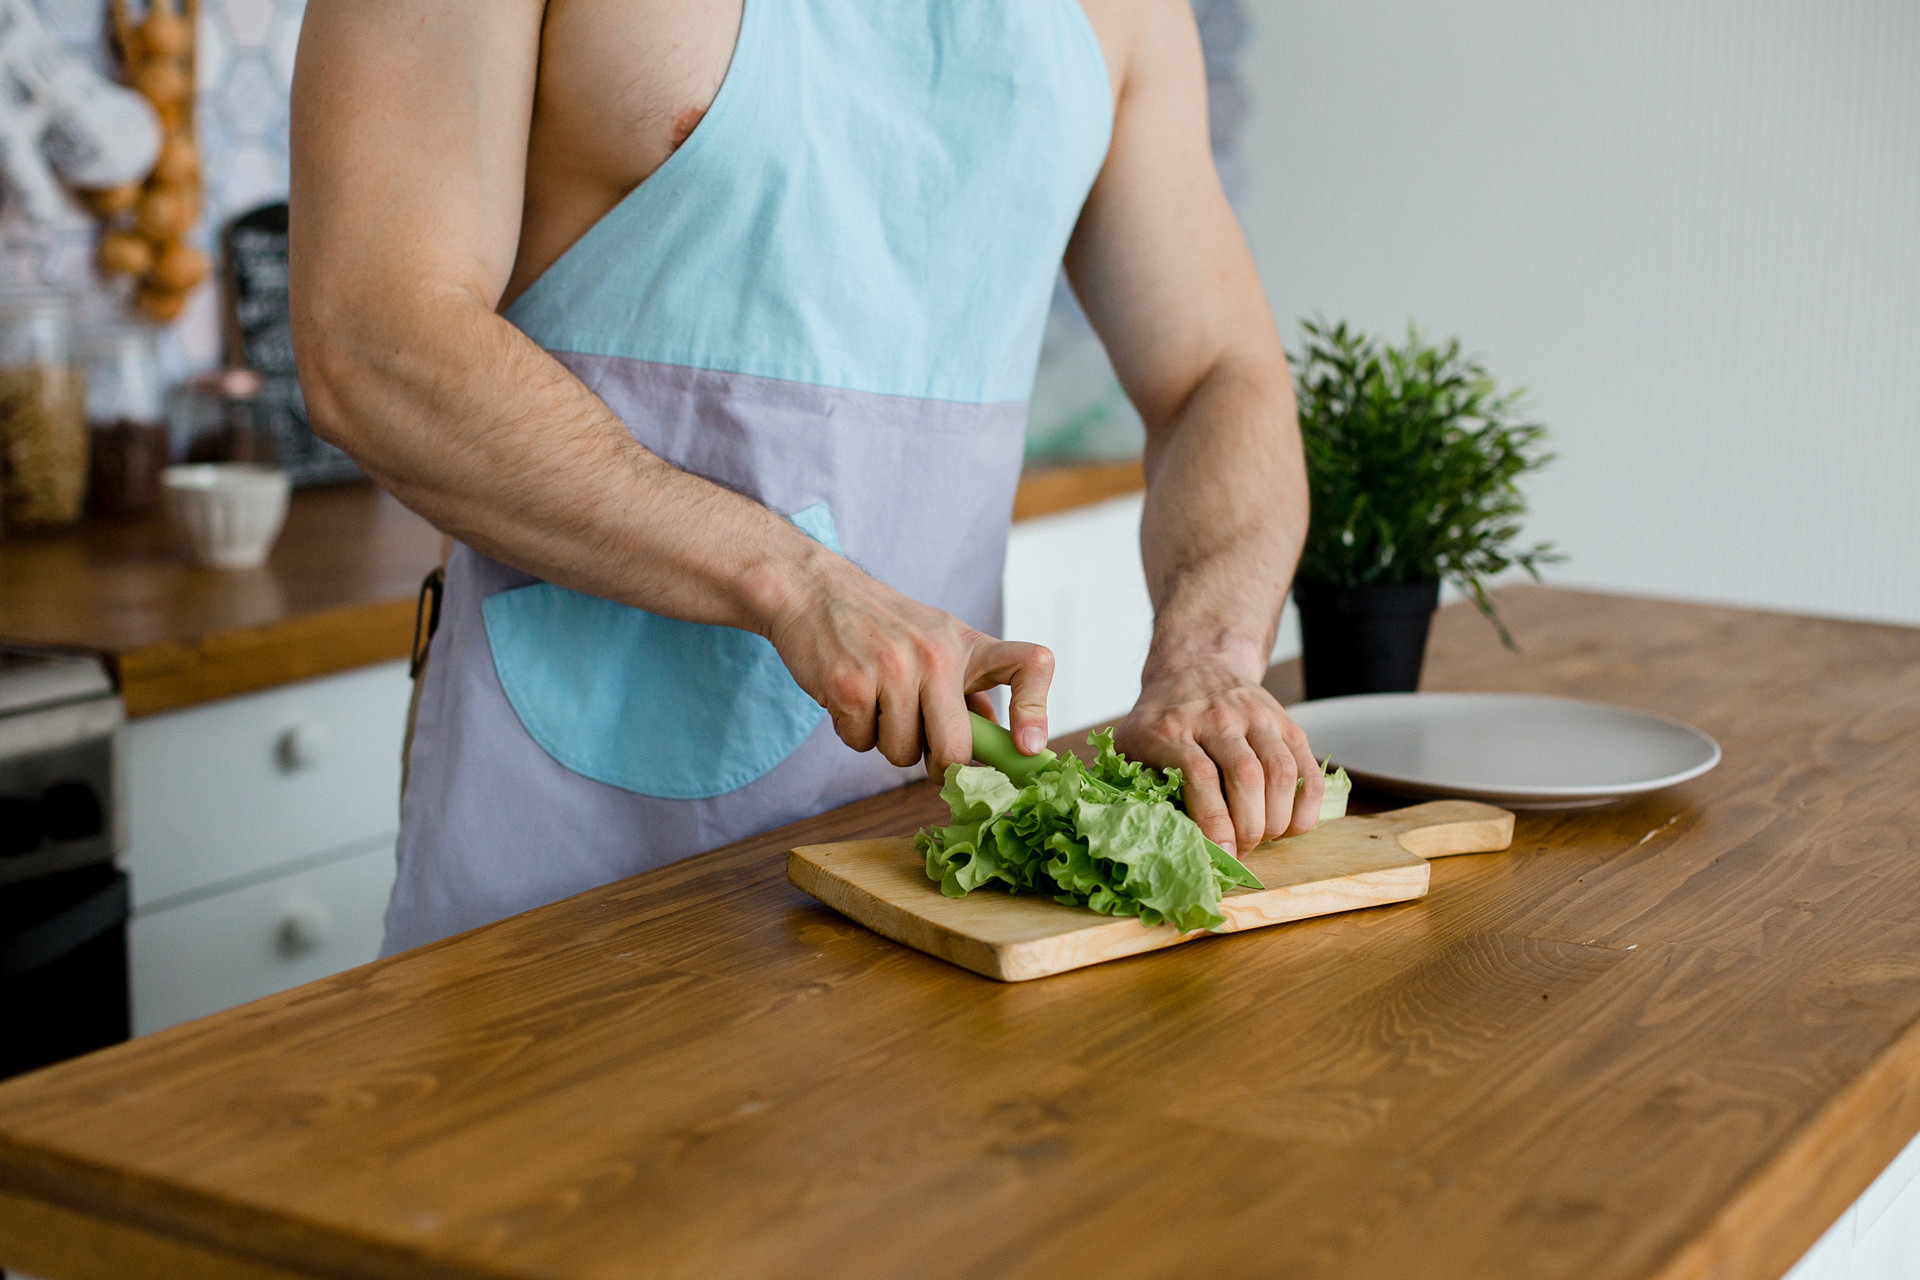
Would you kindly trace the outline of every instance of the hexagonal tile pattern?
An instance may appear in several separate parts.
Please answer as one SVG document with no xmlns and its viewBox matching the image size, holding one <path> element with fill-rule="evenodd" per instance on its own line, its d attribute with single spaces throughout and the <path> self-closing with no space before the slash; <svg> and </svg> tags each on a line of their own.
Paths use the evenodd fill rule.
<svg viewBox="0 0 1920 1280">
<path fill-rule="evenodd" d="M 285 148 L 284 135 L 287 101 L 259 54 L 248 52 L 237 52 L 225 83 L 213 100 L 213 104 L 224 118 L 224 123 L 237 139 L 248 141 L 259 140 L 276 131 L 280 136 L 279 146 Z"/>
<path fill-rule="evenodd" d="M 221 23 L 217 20 L 210 8 L 203 8 L 196 23 L 195 60 L 196 91 L 199 99 L 203 102 L 218 90 L 224 82 L 228 69 L 229 44 Z"/>
<path fill-rule="evenodd" d="M 229 35 L 236 46 L 247 48 L 263 48 L 278 12 L 274 0 L 218 0 L 217 5 L 209 3 L 207 11 L 212 12 L 216 7 Z"/>
<path fill-rule="evenodd" d="M 104 23 L 104 5 L 97 0 L 38 0 L 37 9 L 44 25 L 51 36 L 62 43 L 78 43 L 98 40 Z"/>
<path fill-rule="evenodd" d="M 263 203 L 284 198 L 288 185 L 284 153 L 277 154 L 264 147 L 244 145 L 236 149 L 218 188 L 222 223 Z"/>
</svg>

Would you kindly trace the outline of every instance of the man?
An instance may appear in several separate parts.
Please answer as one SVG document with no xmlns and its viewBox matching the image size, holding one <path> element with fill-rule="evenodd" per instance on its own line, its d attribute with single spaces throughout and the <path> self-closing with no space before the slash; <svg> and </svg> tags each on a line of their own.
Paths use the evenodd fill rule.
<svg viewBox="0 0 1920 1280">
<path fill-rule="evenodd" d="M 293 301 L 297 353 L 312 421 L 392 492 L 456 539 L 413 738 L 387 950 L 413 945 L 821 811 L 971 755 L 966 707 L 1010 684 L 1010 725 L 1023 751 L 1045 744 L 1049 652 L 995 637 L 1005 540 L 1042 320 L 1061 259 L 1149 430 L 1142 544 L 1157 620 L 1139 700 L 1115 736 L 1129 756 L 1185 771 L 1187 809 L 1215 841 L 1240 848 L 1312 822 L 1321 788 L 1305 738 L 1259 684 L 1304 527 L 1305 484 L 1285 359 L 1250 259 L 1210 164 L 1202 56 L 1184 0 L 329 0 L 307 8 L 293 99 Z"/>
</svg>

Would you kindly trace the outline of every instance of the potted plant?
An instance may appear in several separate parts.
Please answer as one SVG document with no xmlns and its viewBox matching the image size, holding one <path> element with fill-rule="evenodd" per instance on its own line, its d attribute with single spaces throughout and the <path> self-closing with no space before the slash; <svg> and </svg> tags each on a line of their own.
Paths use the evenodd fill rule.
<svg viewBox="0 0 1920 1280">
<path fill-rule="evenodd" d="M 1293 590 L 1301 619 L 1306 697 L 1416 689 L 1441 579 L 1451 580 L 1473 599 L 1510 649 L 1515 646 L 1486 589 L 1487 579 L 1517 564 L 1538 579 L 1538 566 L 1557 560 L 1547 544 L 1516 546 L 1526 502 L 1515 481 L 1552 459 L 1542 448 L 1546 428 L 1524 418 L 1521 389 L 1502 393 L 1477 358 L 1462 356 L 1458 339 L 1430 347 L 1411 326 L 1404 346 L 1386 344 L 1341 324 L 1302 322 L 1307 339 L 1293 361 L 1311 499 L 1309 527 Z"/>
</svg>

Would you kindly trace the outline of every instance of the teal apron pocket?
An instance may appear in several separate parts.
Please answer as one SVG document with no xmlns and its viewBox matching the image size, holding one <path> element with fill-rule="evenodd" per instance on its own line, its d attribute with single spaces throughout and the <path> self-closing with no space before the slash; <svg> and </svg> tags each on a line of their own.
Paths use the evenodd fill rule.
<svg viewBox="0 0 1920 1280">
<path fill-rule="evenodd" d="M 558 763 L 587 778 L 644 795 L 669 799 L 706 799 L 735 790 L 771 771 L 800 745 L 825 715 L 823 708 L 797 686 L 770 642 L 748 631 L 671 619 L 543 582 L 494 594 L 480 605 L 496 673 L 508 701 L 527 732 Z M 818 503 L 788 518 L 804 532 L 836 552 L 841 551 L 827 504 Z"/>
</svg>

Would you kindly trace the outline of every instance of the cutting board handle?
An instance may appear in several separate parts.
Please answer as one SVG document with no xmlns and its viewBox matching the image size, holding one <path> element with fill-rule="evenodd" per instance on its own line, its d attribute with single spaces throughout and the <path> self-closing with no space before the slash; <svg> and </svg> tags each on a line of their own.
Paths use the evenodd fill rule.
<svg viewBox="0 0 1920 1280">
<path fill-rule="evenodd" d="M 1484 803 L 1462 800 L 1433 801 L 1369 816 L 1366 821 L 1395 836 L 1397 843 L 1409 853 L 1428 859 L 1459 854 L 1505 850 L 1511 844 L 1515 816 L 1509 811 Z"/>
</svg>

